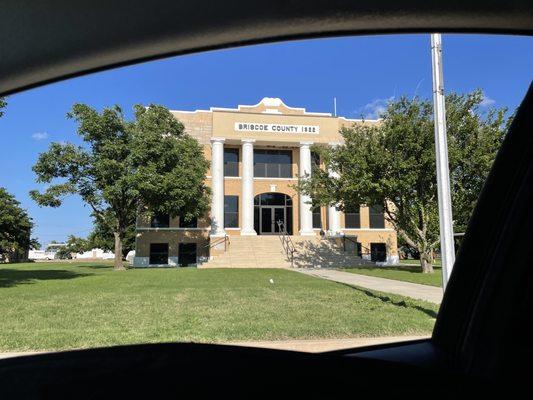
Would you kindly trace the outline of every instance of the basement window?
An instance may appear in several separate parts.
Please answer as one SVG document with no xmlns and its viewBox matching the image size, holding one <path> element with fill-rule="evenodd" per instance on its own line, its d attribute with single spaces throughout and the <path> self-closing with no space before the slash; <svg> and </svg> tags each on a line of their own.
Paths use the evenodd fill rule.
<svg viewBox="0 0 533 400">
<path fill-rule="evenodd" d="M 149 265 L 164 265 L 168 264 L 168 247 L 169 249 L 168 243 L 151 243 L 150 246 L 150 250 Z"/>
</svg>

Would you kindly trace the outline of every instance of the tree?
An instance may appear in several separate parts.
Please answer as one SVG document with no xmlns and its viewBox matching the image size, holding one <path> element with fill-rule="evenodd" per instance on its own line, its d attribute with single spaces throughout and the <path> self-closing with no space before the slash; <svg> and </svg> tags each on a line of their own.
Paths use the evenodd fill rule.
<svg viewBox="0 0 533 400">
<path fill-rule="evenodd" d="M 4 188 L 0 186 L 0 259 L 8 261 L 15 261 L 19 259 L 25 258 L 26 252 L 29 249 L 31 241 L 31 232 L 33 224 L 26 211 L 21 207 L 19 202 Z"/>
<path fill-rule="evenodd" d="M 506 117 L 508 112 L 507 108 L 490 108 L 484 114 L 480 107 L 484 98 L 482 92 L 478 90 L 468 95 L 451 94 L 446 97 L 449 155 L 454 226 L 454 232 L 465 232 L 470 218 L 482 188 L 507 131 L 513 117 Z"/>
<path fill-rule="evenodd" d="M 97 226 L 101 226 L 114 233 L 115 270 L 123 269 L 123 243 L 128 227 L 138 211 L 165 212 L 172 216 L 182 215 L 186 220 L 206 213 L 209 204 L 208 191 L 204 181 L 208 166 L 201 147 L 196 140 L 185 133 L 183 125 L 164 107 L 155 105 L 147 107 L 135 106 L 135 119 L 131 122 L 126 120 L 120 107 L 106 108 L 100 113 L 85 104 L 75 104 L 68 116 L 78 123 L 77 133 L 84 141 L 84 147 L 71 144 L 52 143 L 48 151 L 41 154 L 33 168 L 39 183 L 52 184 L 42 193 L 36 190 L 30 193 L 33 199 L 41 206 L 59 207 L 64 196 L 76 194 L 90 207 Z"/>
<path fill-rule="evenodd" d="M 6 103 L 5 98 L 0 97 L 0 117 L 2 117 L 4 113 L 2 109 L 7 105 L 7 101 Z"/>
<path fill-rule="evenodd" d="M 40 242 L 35 238 L 32 238 L 30 241 L 30 249 L 39 250 L 43 247 L 42 246 Z"/>
<path fill-rule="evenodd" d="M 94 228 L 87 238 L 90 248 L 99 248 L 108 251 L 114 251 L 114 237 L 113 230 L 107 225 L 95 220 L 94 223 Z M 127 224 L 125 231 L 122 248 L 122 255 L 124 259 L 128 253 L 128 252 L 135 249 L 136 229 L 135 223 L 136 221 L 136 215 L 132 214 L 130 219 Z"/>
<path fill-rule="evenodd" d="M 66 245 L 58 249 L 57 253 L 57 257 L 61 259 L 71 259 L 73 254 L 79 253 L 90 250 L 92 248 L 88 240 L 83 238 L 77 237 L 73 235 L 69 235 L 69 236 L 66 242 Z"/>
<path fill-rule="evenodd" d="M 357 207 L 364 204 L 373 205 L 382 205 L 386 216 L 398 233 L 400 241 L 413 248 L 420 256 L 422 272 L 432 272 L 433 253 L 439 247 L 439 235 L 435 159 L 433 113 L 431 101 L 404 97 L 390 103 L 379 124 L 365 123 L 342 129 L 344 145 L 329 149 L 318 147 L 314 150 L 321 153 L 328 168 L 339 173 L 339 179 L 334 178 L 326 171 L 315 168 L 311 177 L 299 183 L 299 189 L 312 197 L 315 204 L 328 205 L 339 204 L 341 209 Z M 479 112 L 483 96 L 480 90 L 467 95 L 448 94 L 446 101 L 451 174 L 454 210 L 457 216 L 456 227 L 462 229 L 466 225 L 504 134 L 507 123 L 505 117 L 506 109 L 491 110 L 486 114 Z"/>
</svg>

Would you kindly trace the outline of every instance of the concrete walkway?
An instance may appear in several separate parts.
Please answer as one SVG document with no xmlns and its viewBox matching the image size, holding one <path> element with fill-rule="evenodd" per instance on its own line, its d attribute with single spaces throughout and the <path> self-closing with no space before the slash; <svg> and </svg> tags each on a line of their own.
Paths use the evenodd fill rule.
<svg viewBox="0 0 533 400">
<path fill-rule="evenodd" d="M 414 283 L 357 274 L 337 270 L 327 269 L 295 269 L 297 272 L 349 285 L 388 293 L 400 295 L 437 304 L 442 303 L 443 292 L 442 288 Z"/>
</svg>

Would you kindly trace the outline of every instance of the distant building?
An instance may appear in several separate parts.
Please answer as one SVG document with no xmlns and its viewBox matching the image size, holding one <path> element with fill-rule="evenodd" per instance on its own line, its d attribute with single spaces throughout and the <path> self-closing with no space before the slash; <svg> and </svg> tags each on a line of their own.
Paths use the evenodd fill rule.
<svg viewBox="0 0 533 400">
<path fill-rule="evenodd" d="M 51 243 L 46 246 L 44 250 L 30 250 L 28 255 L 28 259 L 37 261 L 38 260 L 53 260 L 57 258 L 57 253 L 59 249 L 66 246 L 66 243 Z"/>
<path fill-rule="evenodd" d="M 82 253 L 78 253 L 73 257 L 76 259 L 102 259 L 100 260 L 113 259 L 114 257 L 114 253 L 97 248 L 95 248 L 88 251 Z"/>
</svg>

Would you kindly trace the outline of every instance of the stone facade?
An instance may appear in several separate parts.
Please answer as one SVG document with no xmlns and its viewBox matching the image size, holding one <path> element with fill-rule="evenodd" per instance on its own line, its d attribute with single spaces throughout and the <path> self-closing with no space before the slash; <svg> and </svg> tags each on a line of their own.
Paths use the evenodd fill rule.
<svg viewBox="0 0 533 400">
<path fill-rule="evenodd" d="M 168 247 L 168 263 L 155 265 L 181 265 L 179 250 L 191 252 L 191 248 L 184 245 L 194 243 L 197 262 L 203 265 L 227 249 L 227 238 L 238 236 L 253 236 L 265 234 L 263 225 L 259 226 L 258 219 L 275 212 L 274 208 L 285 216 L 285 226 L 292 227 L 292 236 L 320 237 L 320 233 L 330 238 L 355 237 L 360 246 L 359 251 L 363 258 L 381 257 L 380 261 L 398 263 L 397 234 L 386 219 L 383 226 L 377 229 L 370 227 L 369 207 L 361 207 L 359 227 L 355 229 L 347 227 L 345 216 L 333 207 L 322 207 L 320 211 L 320 226 L 313 227 L 313 214 L 308 198 L 300 196 L 294 187 L 300 178 L 311 172 L 311 145 L 335 146 L 343 141 L 339 131 L 343 126 L 363 123 L 372 124 L 378 122 L 346 119 L 329 114 L 308 112 L 304 109 L 288 107 L 279 99 L 265 98 L 254 106 L 239 106 L 235 109 L 216 108 L 194 111 L 172 111 L 176 118 L 184 124 L 186 131 L 204 145 L 205 155 L 211 164 L 206 180 L 213 191 L 210 215 L 200 220 L 195 228 L 181 228 L 177 218 L 171 219 L 166 227 L 152 227 L 150 218 L 143 216 L 138 217 L 135 266 L 150 266 L 151 251 L 158 243 Z M 287 165 L 283 177 L 260 177 L 255 171 L 254 152 L 263 150 L 282 150 L 290 154 L 291 164 Z M 277 205 L 264 213 L 261 207 L 253 204 L 261 194 L 287 195 L 291 202 L 290 210 L 285 206 L 285 215 Z M 236 196 L 238 204 L 237 223 L 235 227 L 228 227 L 224 218 L 226 196 Z M 226 148 L 238 151 L 237 176 L 226 176 L 224 161 Z M 158 258 L 153 255 L 152 262 Z"/>
</svg>

